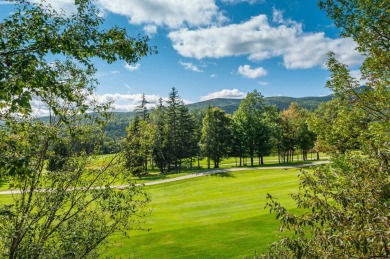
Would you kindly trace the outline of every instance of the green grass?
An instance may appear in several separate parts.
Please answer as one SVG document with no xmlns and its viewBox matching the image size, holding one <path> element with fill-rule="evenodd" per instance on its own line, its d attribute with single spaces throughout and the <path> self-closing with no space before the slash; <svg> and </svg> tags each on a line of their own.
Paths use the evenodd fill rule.
<svg viewBox="0 0 390 259">
<path fill-rule="evenodd" d="M 4 180 L 0 178 L 0 191 L 8 190 L 9 188 L 9 184 Z"/>
<path fill-rule="evenodd" d="M 12 195 L 0 195 L 0 204 L 9 204 L 13 203 L 14 199 L 13 199 Z"/>
<path fill-rule="evenodd" d="M 131 239 L 116 236 L 109 239 L 113 243 L 105 255 L 120 258 L 242 258 L 242 256 L 253 256 L 255 250 L 259 252 L 264 251 L 271 242 L 275 240 L 278 233 L 278 224 L 274 215 L 270 215 L 268 210 L 264 209 L 267 193 L 277 196 L 285 207 L 294 208 L 294 201 L 290 198 L 289 193 L 297 192 L 299 171 L 295 169 L 279 170 L 248 171 L 235 172 L 197 178 L 147 187 L 146 191 L 152 196 L 152 213 L 146 218 L 146 222 L 143 227 L 152 229 L 148 231 L 131 232 Z"/>
</svg>

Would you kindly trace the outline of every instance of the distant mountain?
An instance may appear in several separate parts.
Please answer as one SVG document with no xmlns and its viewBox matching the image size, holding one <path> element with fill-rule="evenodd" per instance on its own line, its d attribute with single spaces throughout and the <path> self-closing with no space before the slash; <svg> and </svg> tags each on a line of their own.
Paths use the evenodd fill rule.
<svg viewBox="0 0 390 259">
<path fill-rule="evenodd" d="M 274 105 L 281 110 L 287 109 L 292 102 L 296 102 L 301 107 L 309 110 L 313 110 L 317 108 L 320 103 L 330 101 L 333 97 L 333 95 L 329 95 L 322 97 L 307 97 L 297 98 L 280 96 L 276 97 L 265 97 L 264 101 L 266 105 Z M 213 107 L 218 107 L 222 109 L 227 113 L 232 114 L 238 109 L 241 99 L 216 98 L 209 100 L 195 103 L 187 105 L 190 110 L 200 110 L 207 109 L 209 105 Z"/>
<path fill-rule="evenodd" d="M 217 99 L 213 99 L 199 102 L 195 103 L 189 104 L 186 106 L 191 110 L 202 110 L 207 109 L 209 105 L 212 107 L 217 107 L 223 109 L 226 113 L 231 114 L 232 114 L 237 110 L 239 105 L 241 101 L 241 99 L 237 99 L 219 98 L 215 98 Z"/>
</svg>

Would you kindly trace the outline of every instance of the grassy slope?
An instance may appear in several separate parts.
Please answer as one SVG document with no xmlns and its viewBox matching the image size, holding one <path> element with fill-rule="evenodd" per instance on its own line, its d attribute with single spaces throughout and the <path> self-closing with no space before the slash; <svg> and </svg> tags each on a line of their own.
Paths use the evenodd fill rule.
<svg viewBox="0 0 390 259">
<path fill-rule="evenodd" d="M 267 193 L 273 194 L 288 208 L 292 208 L 294 204 L 288 193 L 297 192 L 298 182 L 297 174 L 300 172 L 294 168 L 289 170 L 246 171 L 203 177 L 160 185 L 146 187 L 152 198 L 152 213 L 146 220 L 144 227 L 151 228 L 151 232 L 133 232 L 130 239 L 122 238 L 118 236 L 111 238 L 112 243 L 106 255 L 125 258 L 241 258 L 245 255 L 249 256 L 254 255 L 255 250 L 262 252 L 270 242 L 274 241 L 277 234 L 278 223 L 275 219 L 275 215 L 270 215 L 268 210 L 264 209 Z"/>
</svg>

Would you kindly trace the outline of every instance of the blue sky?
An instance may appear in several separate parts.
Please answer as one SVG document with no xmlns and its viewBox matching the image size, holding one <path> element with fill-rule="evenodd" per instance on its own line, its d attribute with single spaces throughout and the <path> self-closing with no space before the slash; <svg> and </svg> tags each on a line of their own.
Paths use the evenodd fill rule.
<svg viewBox="0 0 390 259">
<path fill-rule="evenodd" d="M 265 96 L 289 96 L 296 97 L 329 95 L 330 91 L 324 87 L 329 75 L 325 67 L 326 56 L 329 51 L 335 52 L 338 59 L 349 66 L 354 75 L 358 75 L 358 69 L 363 57 L 355 50 L 356 44 L 350 39 L 340 38 L 333 24 L 317 6 L 317 1 L 269 0 L 97 0 L 106 21 L 104 26 L 117 26 L 126 28 L 130 35 L 150 35 L 150 45 L 156 46 L 159 54 L 145 57 L 138 64 L 127 64 L 120 62 L 109 65 L 96 59 L 97 74 L 100 84 L 97 89 L 97 94 L 102 101 L 117 101 L 116 108 L 121 111 L 131 110 L 138 104 L 141 94 L 145 93 L 152 106 L 159 97 L 166 97 L 173 87 L 179 91 L 179 95 L 187 102 L 196 102 L 217 97 L 234 98 L 243 98 L 249 92 L 256 89 Z M 47 0 L 56 8 L 62 8 L 68 12 L 72 10 L 72 0 Z M 12 6 L 0 0 L 0 19 L 12 11 Z"/>
</svg>

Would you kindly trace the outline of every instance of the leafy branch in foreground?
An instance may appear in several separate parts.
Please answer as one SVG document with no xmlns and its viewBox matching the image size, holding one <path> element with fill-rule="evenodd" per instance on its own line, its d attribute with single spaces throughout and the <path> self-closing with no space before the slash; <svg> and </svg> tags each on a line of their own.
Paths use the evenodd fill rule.
<svg viewBox="0 0 390 259">
<path fill-rule="evenodd" d="M 101 167 L 93 166 L 93 158 L 99 153 L 104 133 L 103 128 L 107 125 L 109 105 L 96 103 L 93 98 L 96 81 L 93 77 L 95 70 L 92 60 L 95 56 L 110 63 L 121 59 L 129 63 L 136 62 L 142 57 L 156 51 L 147 45 L 148 38 L 133 38 L 128 36 L 125 30 L 116 27 L 106 30 L 99 30 L 103 21 L 93 1 L 85 0 L 76 1 L 77 12 L 67 16 L 41 4 L 22 0 L 14 1 L 17 11 L 0 23 L 0 178 L 6 180 L 14 191 L 11 204 L 0 204 L 0 257 L 17 258 L 77 258 L 94 257 L 102 251 L 108 237 L 114 233 L 121 232 L 126 235 L 129 230 L 141 227 L 141 219 L 147 213 L 148 195 L 142 191 L 142 187 L 131 184 L 121 161 L 115 156 Z M 48 122 L 43 122 L 32 117 L 32 98 L 43 105 L 48 115 Z M 122 191 L 111 188 L 112 184 L 128 183 L 128 188 Z"/>
<path fill-rule="evenodd" d="M 52 125 L 36 121 L 25 121 L 15 124 L 8 124 L 2 127 L 2 134 L 7 128 L 8 139 L 13 142 L 12 156 L 16 159 L 26 158 L 24 166 L 18 168 L 18 174 L 5 176 L 14 191 L 12 205 L 0 205 L 0 211 L 7 212 L 0 215 L 0 225 L 2 230 L 0 234 L 0 245 L 1 255 L 11 258 L 38 258 L 44 256 L 48 258 L 80 258 L 97 253 L 108 236 L 119 231 L 126 232 L 135 228 L 140 229 L 139 219 L 147 213 L 146 206 L 150 198 L 139 187 L 133 184 L 123 191 L 119 191 L 110 187 L 113 183 L 123 182 L 127 183 L 122 164 L 116 157 L 112 157 L 105 166 L 98 168 L 93 166 L 93 157 L 87 153 L 87 149 L 95 144 L 89 138 L 91 134 L 99 134 L 95 125 L 89 126 L 76 126 L 72 123 Z M 62 163 L 47 170 L 44 165 L 46 159 L 57 155 L 50 148 L 59 141 L 70 151 L 67 156 L 63 156 Z M 72 135 L 70 130 L 77 131 L 78 135 Z"/>
<path fill-rule="evenodd" d="M 291 196 L 296 200 L 298 208 L 302 209 L 303 213 L 299 215 L 291 214 L 274 198 L 270 194 L 267 198 L 271 201 L 265 206 L 275 213 L 281 224 L 280 229 L 291 231 L 295 234 L 291 237 L 285 237 L 272 245 L 268 253 L 263 256 L 269 258 L 324 258 L 332 256 L 337 258 L 354 257 L 361 258 L 390 257 L 390 247 L 389 213 L 390 205 L 390 186 L 388 178 L 389 172 L 380 168 L 377 161 L 350 154 L 333 159 L 332 165 L 324 168 L 317 168 L 313 175 L 303 170 L 300 179 L 300 193 Z"/>
<path fill-rule="evenodd" d="M 292 196 L 303 214 L 295 215 L 291 214 L 269 194 L 270 201 L 267 205 L 280 221 L 282 230 L 287 229 L 294 232 L 271 245 L 270 250 L 261 257 L 268 258 L 386 258 L 390 258 L 390 136 L 389 132 L 390 126 L 390 84 L 389 67 L 390 63 L 389 40 L 389 1 L 343 0 L 319 0 L 319 6 L 334 20 L 336 25 L 342 29 L 342 36 L 351 37 L 358 43 L 358 50 L 366 57 L 361 68 L 362 78 L 354 78 L 350 75 L 348 67 L 340 62 L 330 53 L 327 65 L 332 74 L 327 86 L 333 90 L 338 98 L 329 105 L 339 104 L 332 107 L 322 107 L 322 114 L 333 113 L 333 130 L 321 123 L 321 119 L 311 118 L 311 125 L 318 134 L 318 138 L 326 143 L 328 149 L 333 151 L 332 164 L 325 168 L 317 168 L 313 174 L 303 171 L 300 184 L 300 192 Z M 351 137 L 351 132 L 355 138 L 353 142 L 339 141 Z M 366 79 L 365 87 L 361 87 L 360 79 Z M 360 147 L 361 152 L 354 152 L 355 147 Z"/>
</svg>

